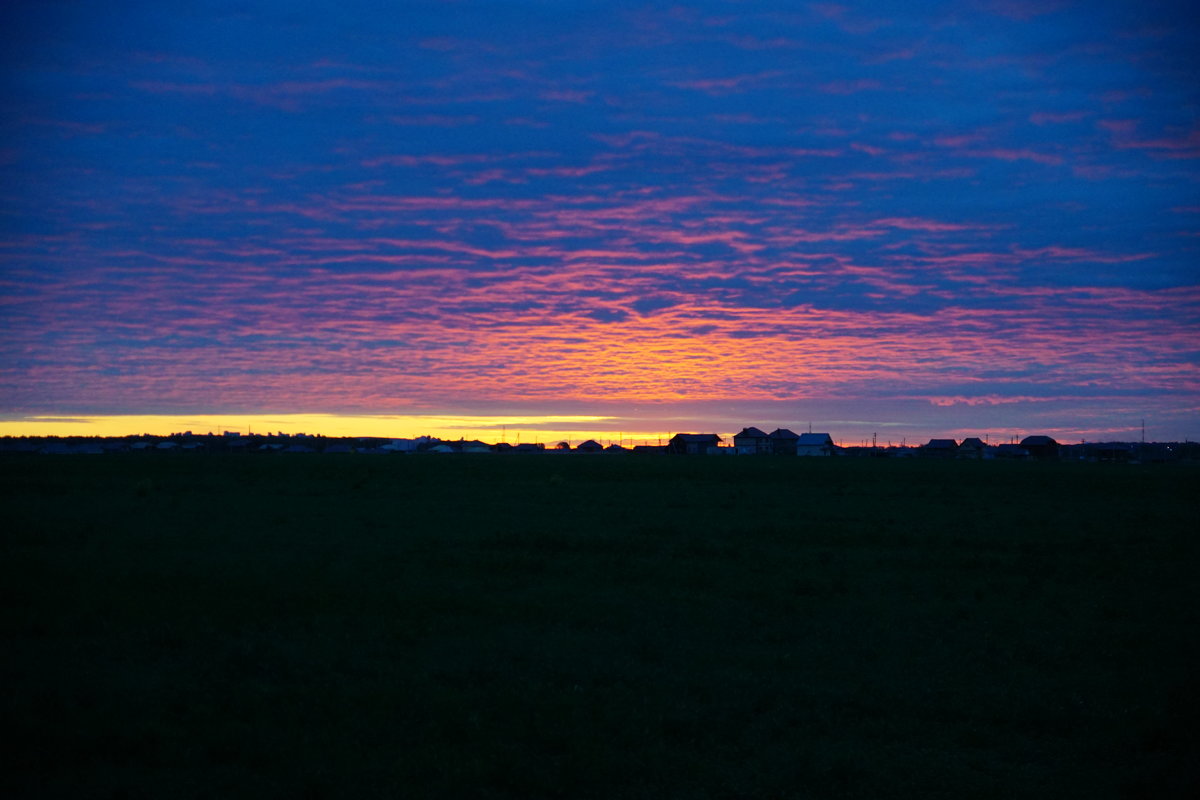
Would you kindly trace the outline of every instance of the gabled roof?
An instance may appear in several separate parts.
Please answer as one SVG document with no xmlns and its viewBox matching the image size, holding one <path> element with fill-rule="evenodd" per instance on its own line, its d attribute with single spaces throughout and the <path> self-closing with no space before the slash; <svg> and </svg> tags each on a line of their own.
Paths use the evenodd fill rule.
<svg viewBox="0 0 1200 800">
<path fill-rule="evenodd" d="M 797 444 L 801 446 L 829 446 L 833 444 L 831 436 L 827 433 L 805 433 L 800 435 Z"/>
<path fill-rule="evenodd" d="M 737 434 L 736 433 L 734 438 L 768 438 L 768 434 L 755 427 L 747 427 Z"/>
<path fill-rule="evenodd" d="M 960 448 L 977 449 L 984 449 L 987 445 L 982 440 L 977 437 L 969 437 L 964 439 L 959 446 Z"/>
<path fill-rule="evenodd" d="M 931 439 L 924 447 L 925 449 L 938 450 L 957 449 L 958 443 L 953 439 Z"/>
<path fill-rule="evenodd" d="M 768 438 L 779 440 L 797 440 L 801 437 L 788 429 L 777 429 L 770 433 Z"/>
</svg>

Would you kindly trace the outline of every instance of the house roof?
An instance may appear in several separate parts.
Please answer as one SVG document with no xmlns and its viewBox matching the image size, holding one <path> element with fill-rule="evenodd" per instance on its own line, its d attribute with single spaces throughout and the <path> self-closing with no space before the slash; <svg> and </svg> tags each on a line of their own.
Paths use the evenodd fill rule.
<svg viewBox="0 0 1200 800">
<path fill-rule="evenodd" d="M 742 431 L 735 435 L 735 438 L 769 438 L 766 433 L 755 427 L 745 427 Z"/>
<path fill-rule="evenodd" d="M 1020 444 L 1025 447 L 1032 446 L 1057 446 L 1058 442 L 1049 436 L 1041 435 L 1033 435 L 1023 439 Z"/>
<path fill-rule="evenodd" d="M 779 440 L 797 440 L 801 437 L 788 429 L 777 429 L 770 433 L 768 438 Z"/>
<path fill-rule="evenodd" d="M 932 439 L 923 447 L 926 449 L 938 450 L 939 449 L 957 449 L 958 443 L 953 439 Z"/>
<path fill-rule="evenodd" d="M 833 444 L 831 436 L 827 433 L 804 433 L 799 436 L 797 444 L 803 446 L 829 446 Z"/>
<path fill-rule="evenodd" d="M 721 441 L 721 437 L 716 434 L 702 434 L 680 433 L 672 436 L 672 441 L 677 440 L 684 442 L 702 442 Z"/>
<path fill-rule="evenodd" d="M 982 440 L 977 437 L 969 437 L 961 441 L 960 448 L 970 448 L 981 449 L 987 446 Z"/>
</svg>

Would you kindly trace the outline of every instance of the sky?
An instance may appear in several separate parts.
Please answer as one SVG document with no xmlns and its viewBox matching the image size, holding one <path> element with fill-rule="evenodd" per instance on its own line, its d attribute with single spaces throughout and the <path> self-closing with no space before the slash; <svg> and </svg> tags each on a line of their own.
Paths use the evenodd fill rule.
<svg viewBox="0 0 1200 800">
<path fill-rule="evenodd" d="M 401 436 L 652 438 L 679 431 L 731 433 L 746 425 L 827 431 L 843 443 L 1050 434 L 1063 441 L 1133 438 L 1200 438 L 1200 29 L 1187 3 L 1029 0 L 809 3 L 453 2 L 6 2 L 0 19 L 0 434 L 136 433 L 222 427 Z"/>
</svg>

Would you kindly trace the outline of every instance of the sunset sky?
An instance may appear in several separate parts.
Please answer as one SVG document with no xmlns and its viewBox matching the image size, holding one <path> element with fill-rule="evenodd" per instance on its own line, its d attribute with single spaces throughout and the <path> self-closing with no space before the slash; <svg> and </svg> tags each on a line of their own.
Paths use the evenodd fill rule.
<svg viewBox="0 0 1200 800">
<path fill-rule="evenodd" d="M 842 442 L 1047 433 L 1063 441 L 1130 438 L 1200 438 L 1200 32 L 1190 3 L 1025 0 L 843 3 L 407 2 L 38 2 L 7 2 L 0 11 L 3 69 L 0 169 L 0 434 L 166 432 L 207 425 L 390 435 L 604 437 L 783 427 L 827 431 Z"/>
</svg>

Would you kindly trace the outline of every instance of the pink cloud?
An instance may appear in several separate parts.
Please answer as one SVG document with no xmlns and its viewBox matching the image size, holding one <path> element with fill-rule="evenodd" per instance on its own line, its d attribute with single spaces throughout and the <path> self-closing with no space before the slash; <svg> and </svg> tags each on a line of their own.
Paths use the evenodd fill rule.
<svg viewBox="0 0 1200 800">
<path fill-rule="evenodd" d="M 858 79 L 856 80 L 840 80 L 828 82 L 817 87 L 818 91 L 828 94 L 841 95 L 847 95 L 867 91 L 881 90 L 884 86 L 881 82 L 871 79 Z"/>
<path fill-rule="evenodd" d="M 1152 157 L 1170 159 L 1187 159 L 1200 158 L 1200 126 L 1194 126 L 1185 131 L 1177 129 L 1171 131 L 1165 135 L 1154 138 L 1137 137 L 1137 131 L 1140 126 L 1138 120 L 1124 119 L 1098 120 L 1097 125 L 1111 133 L 1113 145 L 1119 149 L 1146 150 Z"/>
<path fill-rule="evenodd" d="M 935 137 L 934 142 L 938 147 L 958 148 L 975 144 L 984 140 L 985 136 L 979 132 L 954 135 L 943 135 Z"/>
<path fill-rule="evenodd" d="M 591 91 L 569 90 L 546 90 L 538 93 L 539 99 L 579 104 L 586 104 L 595 93 Z"/>
<path fill-rule="evenodd" d="M 1073 112 L 1035 112 L 1029 116 L 1030 122 L 1036 125 L 1041 126 L 1052 124 L 1064 124 L 1078 121 L 1088 116 L 1088 112 L 1082 111 L 1077 111 Z"/>
<path fill-rule="evenodd" d="M 432 114 L 422 115 L 394 115 L 387 118 L 394 124 L 402 126 L 450 127 L 458 127 L 476 124 L 480 118 L 474 115 L 455 116 Z"/>
<path fill-rule="evenodd" d="M 1024 395 L 1006 395 L 991 394 L 980 396 L 935 396 L 927 398 L 929 402 L 936 406 L 943 407 L 949 407 L 957 405 L 976 406 L 991 406 L 1023 403 L 1052 401 L 1060 398 L 1047 398 Z"/>
<path fill-rule="evenodd" d="M 1063 163 L 1063 158 L 1056 155 L 1038 152 L 1027 148 L 1019 149 L 991 148 L 993 149 L 964 151 L 962 154 L 969 157 L 1013 161 L 1026 160 L 1045 165 L 1059 165 Z"/>
<path fill-rule="evenodd" d="M 879 147 L 858 142 L 854 142 L 849 145 L 851 149 L 859 151 L 874 156 L 884 155 L 887 151 L 884 149 Z"/>
<path fill-rule="evenodd" d="M 783 71 L 771 70 L 758 73 L 715 78 L 668 81 L 668 85 L 700 91 L 713 95 L 724 95 L 738 92 L 747 88 L 760 85 L 765 82 L 783 75 Z"/>
<path fill-rule="evenodd" d="M 904 217 L 906 218 L 886 218 L 875 220 L 875 224 L 879 225 L 907 230 L 913 230 L 929 232 L 944 232 L 980 229 L 976 226 L 941 222 L 925 219 Z"/>
</svg>

